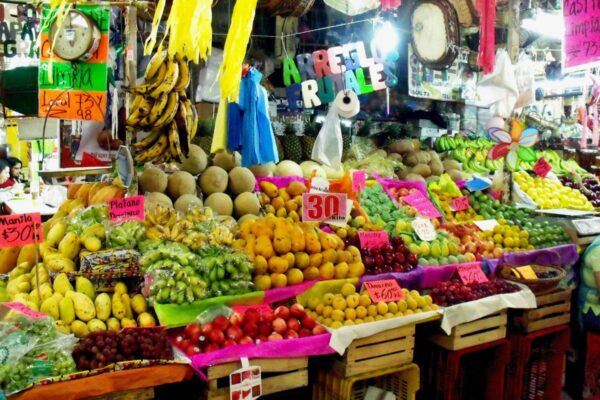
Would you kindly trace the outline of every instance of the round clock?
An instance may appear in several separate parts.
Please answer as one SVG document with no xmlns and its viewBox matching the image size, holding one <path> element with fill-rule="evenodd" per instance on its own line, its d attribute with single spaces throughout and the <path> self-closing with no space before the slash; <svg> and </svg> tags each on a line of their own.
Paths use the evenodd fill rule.
<svg viewBox="0 0 600 400">
<path fill-rule="evenodd" d="M 411 14 L 412 45 L 415 54 L 417 58 L 421 63 L 429 68 L 439 70 L 449 68 L 458 54 L 458 47 L 460 44 L 460 37 L 458 17 L 453 5 L 446 0 L 426 0 L 417 3 Z"/>
<path fill-rule="evenodd" d="M 101 33 L 97 25 L 89 16 L 78 10 L 71 10 L 63 19 L 63 24 L 59 27 L 56 19 L 50 27 L 50 41 L 54 44 L 52 51 L 59 57 L 68 61 L 85 61 L 91 58 L 97 49 L 99 45 L 101 37 Z"/>
</svg>

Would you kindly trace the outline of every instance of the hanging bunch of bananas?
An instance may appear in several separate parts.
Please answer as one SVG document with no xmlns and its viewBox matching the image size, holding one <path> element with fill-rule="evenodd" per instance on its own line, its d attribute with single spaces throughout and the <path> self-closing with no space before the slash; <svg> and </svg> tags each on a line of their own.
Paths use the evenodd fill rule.
<svg viewBox="0 0 600 400">
<path fill-rule="evenodd" d="M 135 97 L 131 106 L 131 111 L 127 121 L 128 128 L 135 131 L 142 130 L 151 132 L 148 136 L 132 145 L 136 152 L 134 159 L 137 164 L 142 164 L 148 162 L 159 163 L 175 161 L 182 162 L 187 155 L 190 143 L 197 131 L 198 117 L 195 107 L 187 97 L 186 90 L 190 82 L 190 72 L 188 62 L 179 57 L 169 58 L 166 51 L 159 51 L 151 58 L 144 75 L 145 83 L 128 89 Z"/>
</svg>

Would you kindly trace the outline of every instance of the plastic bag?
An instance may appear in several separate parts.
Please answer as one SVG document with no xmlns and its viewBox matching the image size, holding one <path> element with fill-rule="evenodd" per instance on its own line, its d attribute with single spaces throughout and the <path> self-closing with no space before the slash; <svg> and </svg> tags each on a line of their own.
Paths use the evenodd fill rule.
<svg viewBox="0 0 600 400">
<path fill-rule="evenodd" d="M 480 106 L 489 107 L 494 115 L 498 115 L 507 119 L 511 114 L 519 96 L 519 91 L 514 69 L 507 52 L 503 49 L 498 49 L 496 57 L 496 64 L 493 73 L 485 76 L 478 84 L 478 95 L 480 99 Z"/>
<path fill-rule="evenodd" d="M 519 56 L 517 64 L 515 69 L 515 73 L 519 95 L 514 108 L 521 108 L 535 102 L 535 93 L 534 89 L 535 77 L 534 70 L 535 72 L 535 66 L 533 62 L 527 54 L 521 53 Z"/>
<path fill-rule="evenodd" d="M 45 187 L 42 193 L 41 197 L 43 203 L 49 205 L 53 207 L 58 208 L 67 200 L 67 190 L 64 186 L 54 185 L 50 185 Z"/>
<path fill-rule="evenodd" d="M 223 51 L 214 47 L 213 50 L 207 62 L 205 67 L 200 70 L 199 77 L 198 87 L 196 91 L 196 95 L 197 101 L 203 101 L 207 102 L 218 103 L 220 99 L 219 73 L 219 68 L 223 60 Z"/>
<path fill-rule="evenodd" d="M 311 158 L 316 161 L 336 169 L 340 167 L 343 150 L 343 141 L 341 132 L 340 121 L 337 109 L 333 104 L 329 109 L 324 123 L 315 141 L 312 151 Z"/>
<path fill-rule="evenodd" d="M 223 304 L 219 304 L 212 307 L 210 307 L 201 312 L 195 320 L 194 322 L 198 324 L 202 324 L 212 322 L 217 316 L 222 315 L 226 317 L 229 317 L 233 311 L 231 308 Z"/>
</svg>

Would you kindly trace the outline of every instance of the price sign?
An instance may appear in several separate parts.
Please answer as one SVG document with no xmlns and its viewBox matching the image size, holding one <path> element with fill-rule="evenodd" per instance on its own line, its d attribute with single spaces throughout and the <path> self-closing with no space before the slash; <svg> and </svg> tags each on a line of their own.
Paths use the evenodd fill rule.
<svg viewBox="0 0 600 400">
<path fill-rule="evenodd" d="M 19 246 L 43 242 L 43 233 L 41 217 L 40 213 L 32 213 L 28 214 L 24 214 L 3 216 L 0 217 L 0 248 Z"/>
<path fill-rule="evenodd" d="M 311 192 L 321 192 L 325 193 L 329 192 L 329 181 L 326 179 L 319 177 L 313 177 L 311 181 Z"/>
<path fill-rule="evenodd" d="M 397 301 L 403 299 L 404 295 L 397 281 L 393 279 L 387 280 L 380 280 L 364 282 L 363 285 L 363 289 L 367 291 L 373 303 L 377 303 L 381 301 L 386 302 Z"/>
<path fill-rule="evenodd" d="M 457 267 L 457 272 L 459 276 L 463 283 L 467 284 L 476 282 L 480 283 L 489 281 L 488 279 L 481 269 L 481 262 L 474 262 L 472 263 L 462 264 Z"/>
<path fill-rule="evenodd" d="M 551 165 L 542 157 L 535 164 L 533 168 L 534 172 L 539 176 L 545 178 L 552 169 Z"/>
<path fill-rule="evenodd" d="M 463 211 L 468 210 L 470 206 L 469 199 L 466 195 L 461 197 L 455 198 L 452 201 L 452 206 L 455 211 Z"/>
<path fill-rule="evenodd" d="M 261 367 L 257 366 L 250 366 L 247 358 L 243 357 L 241 360 L 242 368 L 236 370 L 229 375 L 230 383 L 230 400 L 252 400 L 262 396 L 262 388 Z"/>
<path fill-rule="evenodd" d="M 442 216 L 437 209 L 430 200 L 426 197 L 418 190 L 410 194 L 401 198 L 405 203 L 415 208 L 421 216 L 428 218 L 438 218 Z"/>
<path fill-rule="evenodd" d="M 304 222 L 316 222 L 337 223 L 341 221 L 346 221 L 347 207 L 347 195 L 344 193 L 304 193 L 302 196 L 302 218 Z"/>
<path fill-rule="evenodd" d="M 388 235 L 386 231 L 359 231 L 358 234 L 360 242 L 361 248 L 377 248 L 385 246 L 389 244 L 389 239 Z"/>
<path fill-rule="evenodd" d="M 46 318 L 47 316 L 48 315 L 31 309 L 27 307 L 23 304 L 18 302 L 6 302 L 2 304 L 9 308 L 19 312 L 24 315 L 33 319 L 37 319 Z"/>
<path fill-rule="evenodd" d="M 425 219 L 421 218 L 416 218 L 412 223 L 413 229 L 420 239 L 424 241 L 433 241 L 436 237 L 435 229 L 432 224 L 430 220 Z"/>
<path fill-rule="evenodd" d="M 513 271 L 517 277 L 528 280 L 538 279 L 537 275 L 530 265 L 526 265 L 528 266 L 516 267 L 518 268 L 513 268 Z"/>
<path fill-rule="evenodd" d="M 115 223 L 127 221 L 144 220 L 145 216 L 144 211 L 144 196 L 137 196 L 124 198 L 111 200 L 109 203 L 109 213 L 110 221 Z"/>
<path fill-rule="evenodd" d="M 493 230 L 495 226 L 499 225 L 498 221 L 495 219 L 489 219 L 491 220 L 487 220 L 473 221 L 473 223 L 482 231 Z"/>
<path fill-rule="evenodd" d="M 465 183 L 465 186 L 468 190 L 473 191 L 478 191 L 486 189 L 491 186 L 491 180 L 484 178 L 477 177 Z"/>
<path fill-rule="evenodd" d="M 366 172 L 363 170 L 356 170 L 358 171 L 353 171 L 352 179 L 353 185 L 353 191 L 356 192 L 362 191 L 366 186 Z"/>
</svg>

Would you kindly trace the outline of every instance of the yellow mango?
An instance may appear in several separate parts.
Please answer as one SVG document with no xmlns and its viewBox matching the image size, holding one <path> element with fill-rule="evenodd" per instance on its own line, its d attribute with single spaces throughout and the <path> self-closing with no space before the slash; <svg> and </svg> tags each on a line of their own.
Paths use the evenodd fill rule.
<svg viewBox="0 0 600 400">
<path fill-rule="evenodd" d="M 96 298 L 94 304 L 95 304 L 96 314 L 97 318 L 103 321 L 107 321 L 110 317 L 111 313 L 111 300 L 109 295 L 105 293 L 100 293 Z"/>
<path fill-rule="evenodd" d="M 273 245 L 269 237 L 265 236 L 259 236 L 256 241 L 255 248 L 255 255 L 262 255 L 266 259 L 270 259 L 274 254 Z"/>
<path fill-rule="evenodd" d="M 17 264 L 18 259 L 21 247 L 12 247 L 0 249 L 0 273 L 7 273 L 14 269 Z"/>
<path fill-rule="evenodd" d="M 288 261 L 282 257 L 274 256 L 275 257 L 271 257 L 268 261 L 269 270 L 273 273 L 279 273 L 283 274 L 288 271 L 289 266 Z"/>
<path fill-rule="evenodd" d="M 261 191 L 267 194 L 270 198 L 275 198 L 278 194 L 278 189 L 276 185 L 271 182 L 265 181 L 261 181 L 259 185 L 261 189 Z"/>
</svg>

